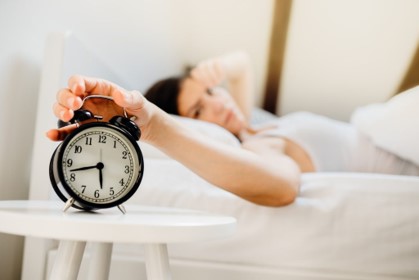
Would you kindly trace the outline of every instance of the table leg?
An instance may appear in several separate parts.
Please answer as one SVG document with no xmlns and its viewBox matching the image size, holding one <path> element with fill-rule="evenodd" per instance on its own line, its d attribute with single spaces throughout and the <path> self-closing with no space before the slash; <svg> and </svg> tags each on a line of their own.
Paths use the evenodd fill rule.
<svg viewBox="0 0 419 280">
<path fill-rule="evenodd" d="M 107 280 L 109 277 L 109 272 L 111 263 L 112 247 L 112 243 L 108 243 L 96 242 L 98 243 L 93 243 L 92 248 L 92 253 L 90 262 L 89 266 L 88 279 L 103 280 Z"/>
<path fill-rule="evenodd" d="M 145 244 L 145 257 L 147 280 L 170 280 L 171 278 L 169 263 L 168 253 L 166 244 Z"/>
<path fill-rule="evenodd" d="M 78 275 L 86 243 L 82 241 L 72 241 L 62 240 L 59 244 L 57 255 L 49 278 L 51 280 L 76 280 Z"/>
</svg>

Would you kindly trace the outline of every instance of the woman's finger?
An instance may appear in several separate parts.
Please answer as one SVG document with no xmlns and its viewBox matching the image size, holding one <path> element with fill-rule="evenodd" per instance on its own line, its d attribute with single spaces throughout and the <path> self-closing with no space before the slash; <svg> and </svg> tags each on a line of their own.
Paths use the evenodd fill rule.
<svg viewBox="0 0 419 280">
<path fill-rule="evenodd" d="M 99 94 L 109 96 L 111 96 L 113 91 L 117 86 L 108 81 L 102 79 L 77 75 L 75 75 L 69 78 L 68 86 L 71 92 L 83 99 L 90 94 Z"/>
<path fill-rule="evenodd" d="M 199 81 L 205 86 L 209 88 L 216 86 L 220 84 L 223 78 L 223 73 L 222 68 L 219 61 L 216 59 L 210 59 L 212 60 L 207 60 L 200 63 L 191 71 L 191 75 L 195 80 Z"/>
<path fill-rule="evenodd" d="M 82 99 L 69 90 L 70 89 L 64 88 L 66 89 L 61 89 L 57 94 L 56 98 L 58 103 L 62 106 L 72 110 L 76 110 L 80 108 L 82 105 Z"/>
<path fill-rule="evenodd" d="M 72 119 L 74 115 L 74 111 L 73 110 L 61 105 L 57 102 L 53 104 L 53 111 L 55 116 L 63 121 L 67 122 Z"/>
<path fill-rule="evenodd" d="M 113 91 L 113 96 L 115 103 L 119 106 L 124 108 L 128 111 L 132 112 L 137 113 L 144 107 L 145 99 L 143 96 L 140 92 L 135 90 L 131 91 L 124 91 L 117 90 Z"/>
<path fill-rule="evenodd" d="M 97 87 L 97 83 L 95 79 L 82 76 L 78 75 L 74 75 L 69 78 L 68 82 L 68 86 L 71 91 L 71 92 L 80 97 L 83 99 L 84 98 L 89 94 L 87 93 L 93 92 L 96 87 Z"/>
<path fill-rule="evenodd" d="M 213 64 L 212 60 L 208 60 L 210 61 L 204 61 L 199 64 L 197 68 L 198 73 L 199 72 L 204 83 L 207 87 L 211 87 L 214 86 L 215 77 L 213 71 Z"/>
<path fill-rule="evenodd" d="M 58 129 L 53 129 L 49 130 L 46 134 L 49 139 L 53 141 L 61 141 L 65 139 L 67 135 L 69 135 L 73 130 L 77 128 L 77 126 L 76 124 L 72 124 Z"/>
<path fill-rule="evenodd" d="M 217 85 L 219 85 L 224 78 L 224 74 L 225 76 L 224 70 L 219 59 L 217 59 L 214 64 L 214 74 L 216 77 L 217 81 Z"/>
<path fill-rule="evenodd" d="M 192 69 L 190 73 L 190 75 L 192 78 L 193 79 L 200 82 L 201 83 L 203 83 L 201 76 L 200 78 L 200 73 L 197 67 L 196 67 Z"/>
</svg>

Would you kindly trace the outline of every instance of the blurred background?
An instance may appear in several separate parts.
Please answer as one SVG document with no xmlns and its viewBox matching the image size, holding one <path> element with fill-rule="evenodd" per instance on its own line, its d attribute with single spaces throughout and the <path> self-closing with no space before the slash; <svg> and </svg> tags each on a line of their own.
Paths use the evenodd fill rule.
<svg viewBox="0 0 419 280">
<path fill-rule="evenodd" d="M 256 104 L 279 115 L 302 110 L 323 114 L 346 122 L 355 108 L 371 103 L 385 101 L 405 86 L 418 82 L 419 0 L 194 0 L 75 0 L 71 1 L 55 0 L 2 0 L 0 4 L 0 174 L 0 200 L 27 199 L 36 109 L 39 85 L 43 62 L 45 41 L 49 32 L 70 30 L 110 66 L 125 82 L 124 87 L 144 91 L 154 80 L 178 73 L 185 66 L 194 64 L 202 59 L 240 49 L 248 52 L 253 62 L 256 84 Z M 19 279 L 22 259 L 23 238 L 0 234 L 0 263 L 1 279 Z"/>
</svg>

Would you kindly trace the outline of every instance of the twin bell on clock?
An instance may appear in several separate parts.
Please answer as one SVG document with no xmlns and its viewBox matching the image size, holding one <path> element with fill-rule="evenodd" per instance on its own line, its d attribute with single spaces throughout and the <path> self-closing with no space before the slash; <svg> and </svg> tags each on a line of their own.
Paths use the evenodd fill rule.
<svg viewBox="0 0 419 280">
<path fill-rule="evenodd" d="M 76 110 L 73 119 L 68 122 L 59 121 L 57 126 L 61 127 L 73 124 L 80 124 L 75 130 L 71 132 L 55 150 L 50 160 L 49 173 L 52 186 L 59 198 L 65 202 L 64 212 L 70 207 L 88 211 L 116 206 L 125 214 L 125 209 L 122 204 L 130 198 L 137 190 L 141 182 L 144 170 L 142 153 L 137 143 L 140 137 L 140 131 L 135 122 L 128 118 L 124 109 L 124 116 L 115 116 L 106 122 L 102 121 L 102 117 L 85 110 Z M 92 95 L 85 98 L 83 102 L 92 98 L 106 99 L 113 102 L 111 97 L 98 95 Z M 94 120 L 90 122 L 80 123 L 88 120 Z"/>
</svg>

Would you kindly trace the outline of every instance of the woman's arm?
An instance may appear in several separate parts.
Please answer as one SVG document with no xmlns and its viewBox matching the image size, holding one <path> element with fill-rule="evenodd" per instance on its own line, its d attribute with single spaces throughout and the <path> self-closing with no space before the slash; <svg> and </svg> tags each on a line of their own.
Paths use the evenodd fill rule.
<svg viewBox="0 0 419 280">
<path fill-rule="evenodd" d="M 209 88 L 220 85 L 224 81 L 226 81 L 229 91 L 248 120 L 250 117 L 251 110 L 254 104 L 254 93 L 255 95 L 254 80 L 251 62 L 247 53 L 242 51 L 238 51 L 217 57 L 208 59 L 201 62 L 191 70 L 191 76 L 202 83 Z"/>
<path fill-rule="evenodd" d="M 273 146 L 261 146 L 265 143 L 255 142 L 242 148 L 229 146 L 204 136 L 189 129 L 176 122 L 169 116 L 165 114 L 159 114 L 161 120 L 154 123 L 156 130 L 153 134 L 153 139 L 148 142 L 161 150 L 174 159 L 180 162 L 188 168 L 209 182 L 254 203 L 267 206 L 282 206 L 293 202 L 298 193 L 300 181 L 300 170 L 297 164 L 290 158 L 284 154 L 282 148 Z"/>
<path fill-rule="evenodd" d="M 261 146 L 249 146 L 247 150 L 236 147 L 232 147 L 207 138 L 183 126 L 169 115 L 148 101 L 138 91 L 127 91 L 109 82 L 98 79 L 75 76 L 70 79 L 68 88 L 61 90 L 57 96 L 57 102 L 54 106 L 54 114 L 64 121 L 68 121 L 73 115 L 73 111 L 80 108 L 83 98 L 90 94 L 100 94 L 112 96 L 115 102 L 105 102 L 85 103 L 83 108 L 96 112 L 101 112 L 105 120 L 122 111 L 123 106 L 128 114 L 136 117 L 136 122 L 142 132 L 141 139 L 155 146 L 211 183 L 254 203 L 270 206 L 280 206 L 293 202 L 298 192 L 300 172 L 296 163 L 282 153 L 278 147 L 269 147 L 260 149 Z M 59 130 L 55 129 L 48 132 L 48 137 L 53 140 L 62 140 L 70 128 L 64 128 Z"/>
</svg>

